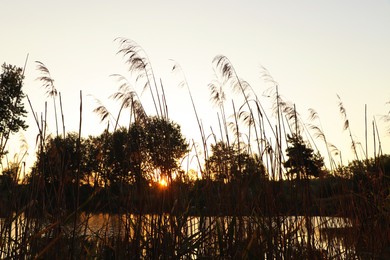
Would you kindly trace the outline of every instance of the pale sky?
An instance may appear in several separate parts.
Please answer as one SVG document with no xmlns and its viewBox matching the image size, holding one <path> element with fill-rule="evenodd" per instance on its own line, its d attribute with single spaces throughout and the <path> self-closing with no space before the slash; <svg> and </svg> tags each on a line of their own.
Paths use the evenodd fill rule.
<svg viewBox="0 0 390 260">
<path fill-rule="evenodd" d="M 37 113 L 44 112 L 44 102 L 48 100 L 50 131 L 55 132 L 55 126 L 51 99 L 46 98 L 41 83 L 35 80 L 39 75 L 34 61 L 41 61 L 49 68 L 57 89 L 62 93 L 66 131 L 78 131 L 79 90 L 83 91 L 83 135 L 100 134 L 105 125 L 100 124 L 98 118 L 92 111 L 96 106 L 90 94 L 109 106 L 113 114 L 117 114 L 117 107 L 107 98 L 117 90 L 118 84 L 110 75 L 119 73 L 131 79 L 123 58 L 116 54 L 119 45 L 113 40 L 118 37 L 124 37 L 135 41 L 146 51 L 157 77 L 162 79 L 166 91 L 170 117 L 180 124 L 187 139 L 200 140 L 193 111 L 186 90 L 178 88 L 179 77 L 170 72 L 174 60 L 181 65 L 193 94 L 198 111 L 208 133 L 209 126 L 216 127 L 216 109 L 210 104 L 210 94 L 207 84 L 214 79 L 212 60 L 218 54 L 227 55 L 240 77 L 248 81 L 261 97 L 266 110 L 271 114 L 269 99 L 261 96 L 269 86 L 260 78 L 261 66 L 266 67 L 279 85 L 280 94 L 288 101 L 295 103 L 302 118 L 306 120 L 309 108 L 315 109 L 319 114 L 327 139 L 342 151 L 344 162 L 353 159 L 348 133 L 343 130 L 343 120 L 338 110 L 337 94 L 341 97 L 347 112 L 354 138 L 364 144 L 364 105 L 368 106 L 369 136 L 372 140 L 371 122 L 375 115 L 379 128 L 384 153 L 390 153 L 390 136 L 385 132 L 390 123 L 384 124 L 380 117 L 390 110 L 390 71 L 390 0 L 367 1 L 348 0 L 342 1 L 246 1 L 67 1 L 15 1 L 2 0 L 0 11 L 0 62 L 23 67 L 27 54 L 29 54 L 25 75 L 24 91 L 30 98 Z M 37 128 L 30 113 L 28 120 L 30 127 L 25 134 L 29 144 L 29 161 L 33 157 Z M 18 151 L 17 135 L 9 149 L 12 154 Z M 147 105 L 148 96 L 145 92 L 142 97 Z M 234 97 L 230 96 L 226 101 L 229 106 Z M 372 144 L 369 144 L 369 156 L 373 153 Z M 153 107 L 148 105 L 147 110 L 153 114 Z"/>
</svg>

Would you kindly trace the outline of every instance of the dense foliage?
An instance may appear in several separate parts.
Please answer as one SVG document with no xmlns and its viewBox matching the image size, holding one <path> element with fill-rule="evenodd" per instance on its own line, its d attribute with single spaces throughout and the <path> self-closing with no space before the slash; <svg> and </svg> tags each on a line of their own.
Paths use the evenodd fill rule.
<svg viewBox="0 0 390 260">
<path fill-rule="evenodd" d="M 253 180 L 258 179 L 256 180 L 262 179 L 266 177 L 266 173 L 264 165 L 260 158 L 256 155 L 252 155 L 245 151 L 240 151 L 237 146 L 229 145 L 223 142 L 219 142 L 211 145 L 211 155 L 206 161 L 206 168 L 211 174 L 215 180 L 219 180 L 225 182 L 229 182 L 233 181 L 249 179 Z"/>
<path fill-rule="evenodd" d="M 322 168 L 324 165 L 323 158 L 319 154 L 315 154 L 313 150 L 306 145 L 300 135 L 293 134 L 292 136 L 288 135 L 287 140 L 290 145 L 286 150 L 286 154 L 289 158 L 283 164 L 287 169 L 289 175 L 293 176 L 295 175 L 297 179 L 301 179 L 302 177 L 306 177 L 310 176 L 315 177 L 319 177 L 321 173 Z"/>
<path fill-rule="evenodd" d="M 22 90 L 24 76 L 21 68 L 17 68 L 16 66 L 8 65 L 4 63 L 2 66 L 2 72 L 0 76 L 0 98 L 1 96 L 0 105 L 0 160 L 6 152 L 5 148 L 10 135 L 17 132 L 21 129 L 25 130 L 27 126 L 23 118 L 26 117 L 27 112 L 24 107 L 23 99 L 25 95 Z"/>
<path fill-rule="evenodd" d="M 32 171 L 33 179 L 42 176 L 47 184 L 61 183 L 66 185 L 76 183 L 76 172 L 80 179 L 87 183 L 93 182 L 93 184 L 106 186 L 115 185 L 130 184 L 154 179 L 156 173 L 166 176 L 171 180 L 172 174 L 179 169 L 179 161 L 187 151 L 187 145 L 178 125 L 168 120 L 150 117 L 145 124 L 131 124 L 129 128 L 120 128 L 114 132 L 104 131 L 100 136 L 91 136 L 81 139 L 78 147 L 78 135 L 74 133 L 69 134 L 64 138 L 60 136 L 47 139 L 43 149 L 38 153 L 38 157 Z"/>
</svg>

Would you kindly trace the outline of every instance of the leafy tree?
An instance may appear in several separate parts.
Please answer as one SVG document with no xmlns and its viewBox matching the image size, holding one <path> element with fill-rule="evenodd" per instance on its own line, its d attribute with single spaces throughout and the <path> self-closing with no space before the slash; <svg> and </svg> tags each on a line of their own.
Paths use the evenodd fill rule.
<svg viewBox="0 0 390 260">
<path fill-rule="evenodd" d="M 159 170 L 161 174 L 166 175 L 171 182 L 172 180 L 172 173 L 180 168 L 179 159 L 183 157 L 188 148 L 188 144 L 183 136 L 179 125 L 167 119 L 156 117 L 150 117 L 147 121 L 144 127 L 145 139 L 145 144 L 152 168 Z"/>
<path fill-rule="evenodd" d="M 66 138 L 59 137 L 51 138 L 47 140 L 43 150 L 38 153 L 37 160 L 32 169 L 32 173 L 36 175 L 40 175 L 44 177 L 45 183 L 58 185 L 75 183 L 76 179 L 76 174 L 78 170 L 80 161 L 80 179 L 83 179 L 83 173 L 88 172 L 86 168 L 87 165 L 85 156 L 84 156 L 77 151 L 78 133 L 68 133 Z M 85 152 L 85 140 L 81 138 L 80 150 Z"/>
<path fill-rule="evenodd" d="M 74 207 L 76 192 L 79 185 L 78 181 L 85 178 L 84 172 L 88 172 L 85 168 L 85 155 L 79 151 L 85 151 L 84 139 L 80 139 L 80 147 L 78 147 L 79 138 L 78 133 L 68 133 L 65 138 L 58 136 L 54 138 L 50 136 L 45 142 L 42 148 L 37 152 L 37 159 L 32 168 L 29 180 L 31 187 L 35 190 L 38 201 L 43 208 L 41 209 L 52 211 L 61 214 L 61 209 L 65 209 L 69 207 Z"/>
<path fill-rule="evenodd" d="M 120 145 L 116 145 L 117 150 L 113 151 L 114 144 L 114 139 L 121 139 L 119 136 L 126 134 L 120 129 L 113 133 L 106 130 L 98 136 L 89 136 L 85 141 L 85 151 L 83 151 L 83 156 L 85 156 L 85 164 L 84 168 L 86 172 L 84 173 L 88 182 L 92 179 L 94 186 L 99 185 L 107 186 L 111 183 L 116 182 L 121 178 L 117 170 L 118 167 L 124 163 L 116 161 L 120 159 L 115 155 L 124 153 L 124 149 L 120 149 L 121 147 Z M 118 140 L 115 141 L 118 143 Z"/>
<path fill-rule="evenodd" d="M 85 152 L 84 150 L 86 175 L 88 176 L 88 182 L 91 176 L 92 177 L 94 186 L 98 185 L 102 185 L 106 186 L 108 185 L 111 168 L 109 161 L 110 159 L 111 144 L 112 134 L 107 129 L 103 133 L 98 136 L 89 136 L 85 142 Z"/>
<path fill-rule="evenodd" d="M 1 96 L 0 105 L 0 160 L 6 152 L 5 148 L 11 134 L 16 133 L 21 129 L 25 130 L 28 127 L 22 117 L 26 117 L 27 112 L 24 107 L 22 100 L 25 96 L 22 90 L 24 76 L 23 75 L 22 69 L 11 65 L 6 65 L 5 62 L 2 66 L 2 73 L 0 76 L 0 98 Z"/>
<path fill-rule="evenodd" d="M 211 145 L 211 155 L 206 161 L 206 166 L 212 174 L 216 180 L 226 180 L 226 181 L 230 180 L 233 174 L 231 170 L 232 168 L 232 162 L 234 162 L 233 158 L 235 153 L 232 147 L 221 141 L 215 144 L 216 145 Z"/>
<path fill-rule="evenodd" d="M 144 130 L 140 125 L 132 124 L 129 129 L 124 128 L 120 128 L 112 133 L 106 133 L 105 145 L 103 143 L 104 150 L 102 151 L 104 168 L 109 170 L 103 175 L 110 181 L 110 185 L 117 183 L 128 183 L 141 182 L 145 177 L 145 171 L 148 160 L 146 160 L 146 149 L 143 143 L 144 135 Z"/>
<path fill-rule="evenodd" d="M 140 183 L 151 177 L 156 171 L 172 180 L 172 173 L 180 168 L 179 161 L 187 150 L 187 144 L 180 130 L 180 126 L 168 120 L 155 117 L 151 117 L 143 124 L 132 123 L 129 128 L 120 128 L 111 133 L 106 130 L 101 135 L 96 137 L 90 136 L 86 139 L 82 138 L 80 146 L 81 154 L 77 151 L 78 134 L 74 133 L 68 134 L 66 138 L 59 137 L 49 138 L 44 147 L 38 154 L 32 173 L 35 176 L 43 176 L 46 184 L 52 184 L 56 187 L 60 184 L 74 183 L 80 165 L 79 177 L 87 182 L 94 176 L 94 184 L 102 183 L 112 185 L 119 185 L 133 183 Z"/>
<path fill-rule="evenodd" d="M 98 185 L 99 181 L 100 174 L 99 167 L 101 166 L 100 159 L 101 159 L 100 152 L 100 146 L 99 137 L 89 136 L 87 137 L 89 138 L 84 139 L 83 145 L 84 144 L 83 156 L 84 160 L 82 160 L 83 163 L 83 167 L 85 170 L 84 174 L 85 180 L 88 184 L 92 184 L 90 182 L 91 180 L 93 185 Z"/>
<path fill-rule="evenodd" d="M 129 128 L 120 128 L 112 133 L 106 131 L 98 137 L 94 138 L 90 137 L 89 154 L 88 164 L 94 173 L 99 175 L 104 180 L 111 185 L 123 183 L 140 183 L 150 178 L 155 171 L 166 176 L 171 180 L 172 178 L 172 173 L 180 167 L 179 160 L 184 155 L 187 150 L 187 145 L 185 140 L 180 131 L 180 126 L 168 120 L 155 117 L 148 117 L 145 123 L 132 123 Z"/>
<path fill-rule="evenodd" d="M 132 178 L 136 183 L 141 184 L 146 178 L 145 173 L 148 164 L 145 159 L 146 157 L 146 148 L 143 142 L 145 138 L 145 134 L 144 129 L 141 125 L 135 123 L 130 126 L 128 132 L 128 136 L 126 145 L 127 149 L 127 155 L 129 164 L 129 168 Z"/>
<path fill-rule="evenodd" d="M 390 155 L 385 154 L 375 158 L 371 158 L 366 160 L 354 160 L 347 165 L 349 166 L 344 166 L 344 170 L 354 181 L 355 186 L 359 186 L 366 189 L 373 189 L 372 184 L 374 182 L 378 182 L 385 186 L 390 183 Z"/>
<path fill-rule="evenodd" d="M 251 155 L 244 151 L 239 151 L 237 147 L 233 146 L 229 146 L 225 143 L 221 141 L 211 146 L 211 150 L 212 154 L 206 161 L 206 166 L 213 175 L 215 179 L 223 181 L 228 181 L 249 179 L 253 180 L 255 178 L 259 179 L 265 177 L 265 168 L 259 157 L 255 155 Z"/>
<path fill-rule="evenodd" d="M 0 175 L 0 187 L 2 188 L 6 187 L 7 188 L 2 190 L 12 190 L 11 187 L 14 187 L 12 186 L 17 185 L 19 179 L 20 167 L 18 163 L 15 163 L 13 162 L 9 164 L 7 168 L 3 170 L 2 175 Z"/>
<path fill-rule="evenodd" d="M 108 156 L 107 161 L 109 165 L 110 173 L 108 177 L 112 186 L 115 183 L 121 183 L 126 182 L 129 176 L 129 165 L 128 156 L 129 150 L 127 146 L 127 139 L 128 137 L 126 128 L 121 128 L 111 134 L 109 142 L 109 152 Z"/>
<path fill-rule="evenodd" d="M 289 159 L 282 164 L 288 169 L 288 174 L 292 175 L 296 175 L 297 179 L 301 179 L 301 175 L 308 177 L 308 176 L 319 177 L 321 172 L 324 165 L 323 158 L 319 154 L 315 154 L 313 150 L 307 146 L 300 135 L 294 134 L 292 136 L 288 135 L 287 140 L 290 145 L 286 150 L 286 153 Z"/>
</svg>

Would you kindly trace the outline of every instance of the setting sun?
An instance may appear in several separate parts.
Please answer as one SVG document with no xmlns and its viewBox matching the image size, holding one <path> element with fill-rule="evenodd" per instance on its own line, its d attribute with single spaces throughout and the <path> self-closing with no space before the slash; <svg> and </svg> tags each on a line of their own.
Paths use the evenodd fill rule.
<svg viewBox="0 0 390 260">
<path fill-rule="evenodd" d="M 158 183 L 159 183 L 160 187 L 165 188 L 169 185 L 168 184 L 166 180 L 165 179 L 161 179 Z"/>
</svg>

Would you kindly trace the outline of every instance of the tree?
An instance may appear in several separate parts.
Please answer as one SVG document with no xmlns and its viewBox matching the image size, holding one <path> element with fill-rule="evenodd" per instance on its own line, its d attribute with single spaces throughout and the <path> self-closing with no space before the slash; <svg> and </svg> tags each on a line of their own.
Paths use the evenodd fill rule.
<svg viewBox="0 0 390 260">
<path fill-rule="evenodd" d="M 145 139 L 145 143 L 148 155 L 153 168 L 159 170 L 161 174 L 167 176 L 169 181 L 172 181 L 172 172 L 180 168 L 178 160 L 184 156 L 188 148 L 188 144 L 183 136 L 179 125 L 167 119 L 156 117 L 150 117 L 147 121 L 144 127 Z"/>
<path fill-rule="evenodd" d="M 8 65 L 4 63 L 2 66 L 2 73 L 0 76 L 0 98 L 1 96 L 0 105 L 0 160 L 6 153 L 5 148 L 11 134 L 16 133 L 21 129 L 25 130 L 28 127 L 22 117 L 26 117 L 27 112 L 24 107 L 22 100 L 25 96 L 22 90 L 24 76 L 21 68 L 17 68 L 16 66 Z"/>
<path fill-rule="evenodd" d="M 50 136 L 46 139 L 44 145 L 37 153 L 37 159 L 32 168 L 29 182 L 31 186 L 31 188 L 35 190 L 38 202 L 41 203 L 42 209 L 52 211 L 61 214 L 61 210 L 70 207 L 76 207 L 76 202 L 77 192 L 79 185 L 79 180 L 85 177 L 84 173 L 88 172 L 85 168 L 85 154 L 79 151 L 85 151 L 84 139 L 80 139 L 80 146 L 78 146 L 79 140 L 79 134 L 74 132 L 67 134 L 65 138 L 61 136 L 57 136 L 53 138 Z"/>
<path fill-rule="evenodd" d="M 301 178 L 301 175 L 307 176 L 319 177 L 321 172 L 324 165 L 323 158 L 319 154 L 315 154 L 313 150 L 307 146 L 300 135 L 294 134 L 292 136 L 288 135 L 287 138 L 288 143 L 291 144 L 286 150 L 286 153 L 289 159 L 282 164 L 288 169 L 288 174 L 297 176 L 297 180 Z"/>
<path fill-rule="evenodd" d="M 103 168 L 108 170 L 104 176 L 109 180 L 110 185 L 117 184 L 140 182 L 145 179 L 145 170 L 148 162 L 147 157 L 147 152 L 143 142 L 145 134 L 144 135 L 144 130 L 139 124 L 131 124 L 129 129 L 123 128 L 124 127 L 118 129 L 112 133 L 105 133 L 106 137 L 103 145 L 104 149 L 102 152 Z"/>
<path fill-rule="evenodd" d="M 19 177 L 20 171 L 20 167 L 18 163 L 15 163 L 13 162 L 9 164 L 8 167 L 3 170 L 2 175 L 0 175 L 0 187 L 2 187 L 2 190 L 7 190 L 9 191 L 13 190 L 10 188 L 18 184 Z"/>
<path fill-rule="evenodd" d="M 226 180 L 226 181 L 230 180 L 233 175 L 231 171 L 232 169 L 232 165 L 234 162 L 234 151 L 231 146 L 226 145 L 222 140 L 214 145 L 211 145 L 211 155 L 206 161 L 206 166 L 212 175 L 216 180 L 222 180 L 220 181 Z"/>
<path fill-rule="evenodd" d="M 356 188 L 363 188 L 369 190 L 373 190 L 373 183 L 377 182 L 385 186 L 390 184 L 390 155 L 386 154 L 374 158 L 370 158 L 366 160 L 354 160 L 347 165 L 349 166 L 344 166 L 343 169 L 350 176 L 351 176 Z"/>
<path fill-rule="evenodd" d="M 32 169 L 32 173 L 36 175 L 38 174 L 43 176 L 46 184 L 54 184 L 55 186 L 62 185 L 67 185 L 76 182 L 76 174 L 79 170 L 79 162 L 80 164 L 80 169 L 81 179 L 83 179 L 83 173 L 88 172 L 86 168 L 87 163 L 86 162 L 85 153 L 79 153 L 77 150 L 78 134 L 74 132 L 67 134 L 66 138 L 59 137 L 52 138 L 50 137 L 46 142 L 43 150 L 38 152 L 36 161 Z M 80 150 L 85 152 L 86 148 L 84 139 L 81 139 Z"/>
<path fill-rule="evenodd" d="M 213 174 L 215 179 L 228 182 L 236 180 L 242 180 L 246 179 L 249 180 L 260 179 L 265 177 L 265 168 L 259 157 L 255 155 L 251 155 L 244 151 L 239 151 L 236 146 L 229 146 L 221 141 L 211 146 L 211 150 L 212 154 L 206 161 L 206 167 L 208 167 L 210 172 Z"/>
<path fill-rule="evenodd" d="M 179 160 L 183 157 L 187 150 L 187 144 L 180 130 L 180 126 L 169 120 L 156 117 L 150 117 L 141 123 L 132 123 L 128 129 L 122 127 L 111 133 L 106 131 L 97 138 L 91 138 L 89 165 L 94 169 L 94 171 L 100 175 L 104 181 L 109 181 L 109 184 L 140 183 L 152 177 L 155 173 L 166 176 L 171 182 L 172 178 L 172 173 L 180 167 Z"/>
</svg>

